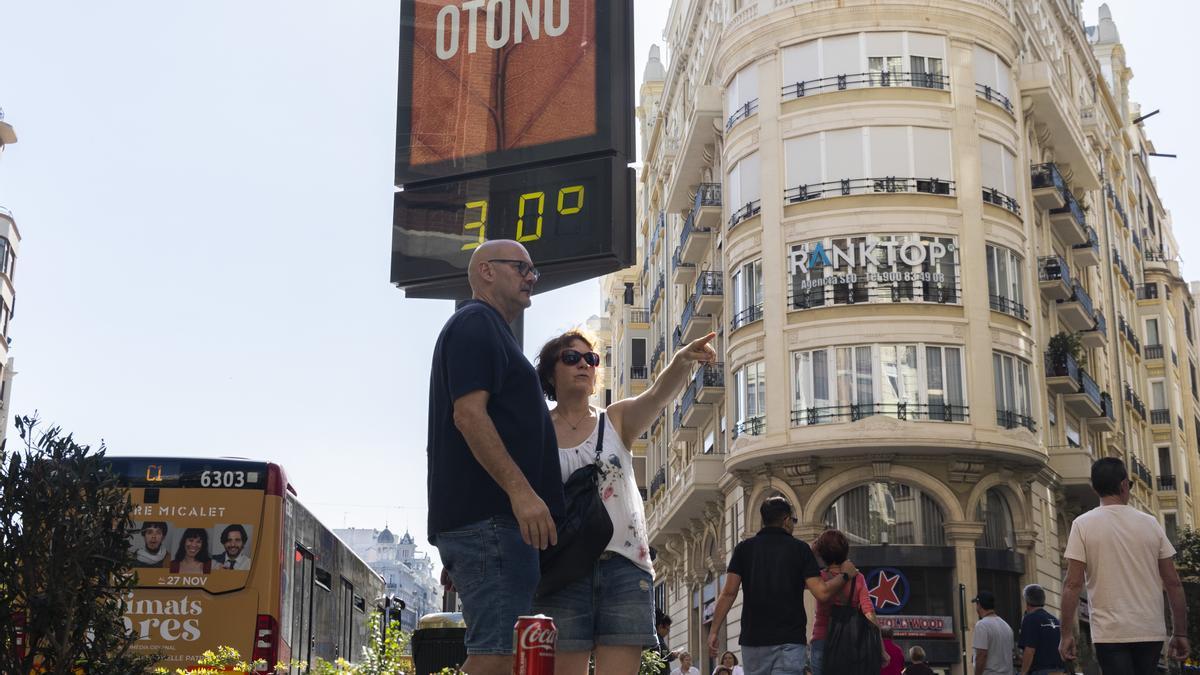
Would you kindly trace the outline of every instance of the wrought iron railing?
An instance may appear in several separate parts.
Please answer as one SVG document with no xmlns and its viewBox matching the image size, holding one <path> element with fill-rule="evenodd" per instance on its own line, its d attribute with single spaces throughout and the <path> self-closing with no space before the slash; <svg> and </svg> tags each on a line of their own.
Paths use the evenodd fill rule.
<svg viewBox="0 0 1200 675">
<path fill-rule="evenodd" d="M 735 314 L 731 322 L 731 330 L 735 330 L 748 324 L 762 319 L 763 315 L 763 304 L 757 304 L 740 311 Z"/>
<path fill-rule="evenodd" d="M 694 293 L 699 296 L 721 296 L 724 294 L 723 287 L 723 275 L 721 271 L 717 270 L 708 270 L 700 273 L 697 279 L 695 286 Z"/>
<path fill-rule="evenodd" d="M 761 211 L 761 199 L 756 199 L 744 205 L 733 212 L 730 217 L 728 226 L 731 229 L 743 221 L 760 213 Z"/>
<path fill-rule="evenodd" d="M 645 366 L 630 366 L 630 378 L 633 380 L 644 380 L 648 379 L 648 368 Z"/>
<path fill-rule="evenodd" d="M 843 196 L 885 193 L 920 193 L 950 196 L 955 193 L 955 181 L 933 177 L 900 177 L 890 176 L 873 178 L 848 178 L 820 183 L 800 185 L 785 189 L 784 198 L 787 203 L 797 203 L 830 196 Z"/>
<path fill-rule="evenodd" d="M 985 187 L 982 192 L 982 196 L 984 203 L 988 203 L 1005 209 L 1019 216 L 1021 212 L 1019 202 L 1013 197 L 1000 192 L 998 189 Z"/>
<path fill-rule="evenodd" d="M 1160 475 L 1157 479 L 1158 491 L 1175 491 L 1177 487 L 1176 477 L 1173 475 Z"/>
<path fill-rule="evenodd" d="M 1070 271 L 1070 267 L 1064 258 L 1056 254 L 1051 256 L 1046 256 L 1039 258 L 1039 281 L 1061 281 L 1069 287 L 1073 287 L 1073 282 Z"/>
<path fill-rule="evenodd" d="M 1015 429 L 1022 426 L 1032 432 L 1036 432 L 1036 421 L 1030 416 L 1014 411 L 1001 409 L 997 409 L 997 425 L 1006 429 Z"/>
<path fill-rule="evenodd" d="M 748 418 L 735 424 L 732 429 L 732 437 L 735 439 L 742 436 L 757 436 L 765 434 L 765 416 L 759 416 Z"/>
<path fill-rule="evenodd" d="M 876 415 L 891 417 L 901 420 L 919 420 L 939 422 L 963 422 L 969 419 L 969 406 L 941 403 L 920 403 L 898 402 L 888 403 L 833 405 L 807 407 L 793 410 L 791 414 L 791 423 L 793 427 L 827 424 L 848 421 L 852 422 Z"/>
<path fill-rule="evenodd" d="M 990 102 L 996 103 L 1002 106 L 1010 114 L 1014 113 L 1013 105 L 1010 98 L 1000 93 L 989 85 L 978 83 L 976 85 L 977 95 Z"/>
<path fill-rule="evenodd" d="M 1072 283 L 1072 295 L 1069 299 L 1059 301 L 1059 304 L 1075 302 L 1080 303 L 1086 314 L 1094 319 L 1095 315 L 1094 305 L 1090 296 L 1077 280 Z"/>
<path fill-rule="evenodd" d="M 672 258 L 672 269 L 685 268 L 695 268 L 695 263 L 684 262 L 682 259 L 682 249 L 683 243 L 681 243 L 674 251 Z"/>
<path fill-rule="evenodd" d="M 1034 190 L 1049 188 L 1055 189 L 1061 193 L 1067 191 L 1067 184 L 1060 172 L 1055 163 L 1044 163 L 1031 166 L 1031 185 Z"/>
<path fill-rule="evenodd" d="M 629 321 L 632 323 L 648 324 L 650 321 L 650 313 L 648 310 L 640 309 L 631 309 L 629 312 Z"/>
<path fill-rule="evenodd" d="M 1164 346 L 1160 344 L 1149 344 L 1144 347 L 1144 358 L 1148 360 L 1160 360 L 1164 358 Z"/>
<path fill-rule="evenodd" d="M 1088 242 L 1073 245 L 1073 250 L 1080 250 L 1091 249 L 1099 259 L 1100 251 L 1100 246 L 1097 231 L 1089 225 L 1084 224 L 1084 228 L 1087 234 Z"/>
<path fill-rule="evenodd" d="M 726 131 L 728 131 L 740 121 L 747 119 L 757 112 L 759 105 L 759 99 L 755 98 L 736 108 L 728 118 L 726 124 Z"/>
<path fill-rule="evenodd" d="M 948 75 L 929 73 L 897 72 L 867 72 L 869 73 L 844 74 L 793 83 L 780 87 L 783 101 L 831 91 L 842 91 L 850 89 L 878 87 L 912 87 L 944 90 L 948 88 L 949 80 Z"/>
<path fill-rule="evenodd" d="M 1138 300 L 1155 300 L 1159 298 L 1159 287 L 1157 283 L 1152 282 L 1150 283 L 1141 284 L 1136 286 L 1136 296 Z"/>
<path fill-rule="evenodd" d="M 991 310 L 1011 315 L 1023 320 L 1028 320 L 1028 311 L 1025 305 L 1003 296 L 995 295 L 989 295 L 990 304 Z"/>
<path fill-rule="evenodd" d="M 1060 208 L 1050 210 L 1050 214 L 1054 215 L 1061 214 L 1069 214 L 1081 230 L 1087 227 L 1086 218 L 1082 208 L 1073 194 L 1068 190 L 1064 190 L 1062 194 L 1066 202 L 1064 206 Z"/>
<path fill-rule="evenodd" d="M 665 486 L 665 465 L 656 472 L 649 485 L 648 492 L 649 497 L 652 498 Z"/>
<path fill-rule="evenodd" d="M 1151 409 L 1150 414 L 1151 424 L 1156 425 L 1171 425 L 1171 415 L 1169 409 Z"/>
</svg>

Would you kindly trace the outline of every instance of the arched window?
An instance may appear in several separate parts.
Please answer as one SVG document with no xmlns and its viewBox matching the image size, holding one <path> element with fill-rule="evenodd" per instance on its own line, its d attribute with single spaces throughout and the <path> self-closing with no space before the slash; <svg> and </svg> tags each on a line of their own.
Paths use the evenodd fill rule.
<svg viewBox="0 0 1200 675">
<path fill-rule="evenodd" d="M 875 482 L 855 488 L 845 493 L 832 503 L 826 513 L 825 522 L 827 527 L 839 529 L 855 544 L 864 545 L 890 544 L 895 545 L 945 546 L 944 515 L 938 503 L 918 488 L 907 484 L 894 482 Z"/>
<path fill-rule="evenodd" d="M 980 544 L 980 548 L 1006 550 L 1013 549 L 1015 545 L 1014 529 L 1012 514 L 1007 501 L 998 489 L 993 488 L 987 491 L 985 499 L 980 502 L 976 516 L 977 520 L 984 522 L 985 526 L 984 533 Z"/>
</svg>

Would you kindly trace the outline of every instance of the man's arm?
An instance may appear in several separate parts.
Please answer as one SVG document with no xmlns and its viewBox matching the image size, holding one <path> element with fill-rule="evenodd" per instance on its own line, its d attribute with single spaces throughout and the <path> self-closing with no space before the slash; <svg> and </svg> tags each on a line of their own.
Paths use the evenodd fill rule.
<svg viewBox="0 0 1200 675">
<path fill-rule="evenodd" d="M 847 584 L 846 578 L 854 579 L 859 570 L 848 560 L 840 565 L 844 574 L 839 574 L 826 581 L 819 576 L 807 578 L 805 582 L 807 588 L 819 602 L 827 602 L 835 598 L 837 593 Z M 850 602 L 856 602 L 855 598 Z"/>
<path fill-rule="evenodd" d="M 715 658 L 717 654 L 719 629 L 723 625 L 727 615 L 740 589 L 741 578 L 738 574 L 729 572 L 726 576 L 726 580 L 720 595 L 718 596 L 710 628 L 708 643 L 710 656 Z"/>
<path fill-rule="evenodd" d="M 508 496 L 525 542 L 541 550 L 557 543 L 556 528 L 548 508 L 544 502 L 531 487 L 526 477 L 513 460 L 499 435 L 487 411 L 489 392 L 485 390 L 475 390 L 454 401 L 453 419 L 456 427 L 464 437 L 474 457 Z"/>
<path fill-rule="evenodd" d="M 1190 651 L 1190 647 L 1187 636 L 1187 610 L 1185 592 L 1172 558 L 1165 558 L 1158 561 L 1159 572 L 1166 592 L 1172 615 L 1172 637 L 1169 644 L 1169 653 L 1172 658 L 1181 661 L 1187 657 Z"/>
<path fill-rule="evenodd" d="M 1077 656 L 1076 652 L 1075 635 L 1076 615 L 1084 581 L 1086 566 L 1083 562 L 1068 558 L 1068 568 L 1062 598 L 1059 653 L 1064 661 L 1074 661 Z"/>
<path fill-rule="evenodd" d="M 986 668 L 988 650 L 981 648 L 975 648 L 975 658 L 974 675 L 983 675 Z"/>
<path fill-rule="evenodd" d="M 1022 662 L 1019 671 L 1020 675 L 1028 675 L 1032 665 L 1035 654 L 1035 648 L 1031 647 L 1025 647 L 1022 652 Z"/>
</svg>

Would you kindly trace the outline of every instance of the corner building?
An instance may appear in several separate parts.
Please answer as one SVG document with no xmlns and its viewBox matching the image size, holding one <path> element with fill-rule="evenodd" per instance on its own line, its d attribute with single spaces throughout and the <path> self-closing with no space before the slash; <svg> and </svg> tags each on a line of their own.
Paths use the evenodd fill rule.
<svg viewBox="0 0 1200 675">
<path fill-rule="evenodd" d="M 659 373 L 678 346 L 714 330 L 721 363 L 697 369 L 684 394 L 657 419 L 644 443 L 648 523 L 657 558 L 656 602 L 674 618 L 671 646 L 690 648 L 704 671 L 711 613 L 733 545 L 759 530 L 758 508 L 769 495 L 785 495 L 799 511 L 796 535 L 810 542 L 826 527 L 839 527 L 853 540 L 852 558 L 867 574 L 881 612 L 911 629 L 899 642 L 924 646 L 933 664 L 961 673 L 960 638 L 969 643 L 976 616 L 966 601 L 982 588 L 997 593 L 1000 616 L 1019 627 L 1023 584 L 1043 584 L 1056 612 L 1065 568 L 1062 553 L 1073 517 L 1098 503 L 1087 482 L 1094 458 L 1120 456 L 1137 482 L 1134 505 L 1158 516 L 1170 533 L 1195 521 L 1189 478 L 1196 468 L 1200 412 L 1197 397 L 1194 299 L 1181 274 L 1171 226 L 1148 169 L 1152 149 L 1126 91 L 1131 72 L 1108 8 L 1087 28 L 1075 0 L 842 0 L 674 0 L 665 33 L 667 58 L 655 47 L 646 66 L 638 111 L 644 164 L 639 181 L 639 265 L 605 279 L 612 340 L 614 399 L 635 394 Z M 736 604 L 718 642 L 737 652 L 741 608 Z"/>
</svg>

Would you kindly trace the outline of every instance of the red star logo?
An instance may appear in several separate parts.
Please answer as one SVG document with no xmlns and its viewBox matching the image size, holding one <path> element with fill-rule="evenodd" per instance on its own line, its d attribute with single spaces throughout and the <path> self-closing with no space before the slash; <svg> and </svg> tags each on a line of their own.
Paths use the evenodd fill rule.
<svg viewBox="0 0 1200 675">
<path fill-rule="evenodd" d="M 876 587 L 869 590 L 869 594 L 876 608 L 880 610 L 884 609 L 890 604 L 900 608 L 901 603 L 896 591 L 896 587 L 900 580 L 900 575 L 888 576 L 887 572 L 881 571 L 878 578 Z"/>
</svg>

